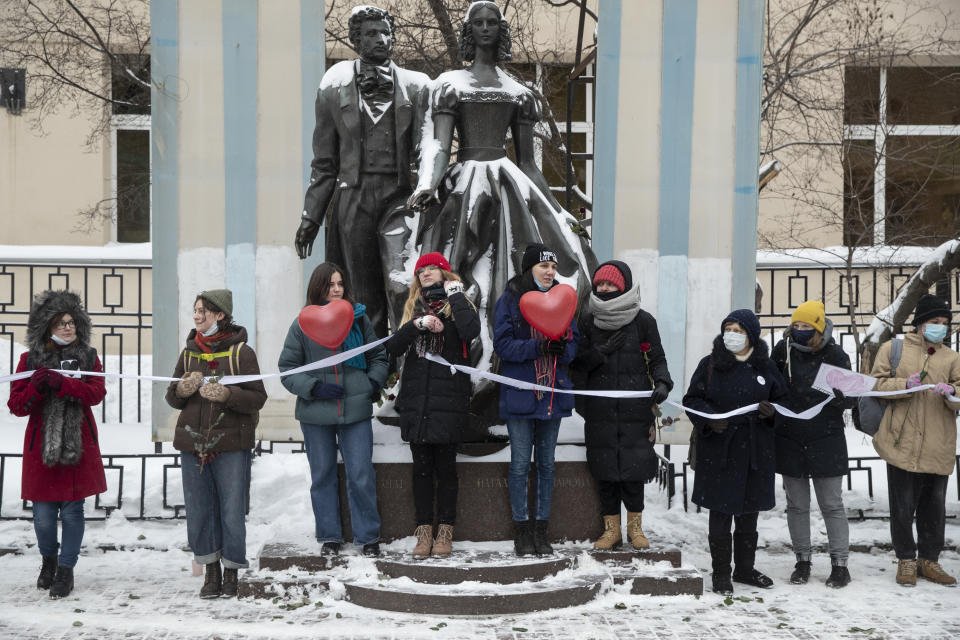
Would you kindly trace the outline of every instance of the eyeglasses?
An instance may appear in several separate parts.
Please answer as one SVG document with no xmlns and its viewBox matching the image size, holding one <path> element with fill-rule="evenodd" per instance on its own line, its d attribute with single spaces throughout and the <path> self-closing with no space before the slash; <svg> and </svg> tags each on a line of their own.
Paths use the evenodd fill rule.
<svg viewBox="0 0 960 640">
<path fill-rule="evenodd" d="M 439 271 L 441 267 L 434 265 L 427 265 L 422 267 L 416 271 L 416 275 L 420 275 L 422 273 L 426 271 Z"/>
<path fill-rule="evenodd" d="M 56 324 L 56 328 L 59 329 L 75 328 L 75 322 L 71 320 L 69 321 L 61 321 Z"/>
</svg>

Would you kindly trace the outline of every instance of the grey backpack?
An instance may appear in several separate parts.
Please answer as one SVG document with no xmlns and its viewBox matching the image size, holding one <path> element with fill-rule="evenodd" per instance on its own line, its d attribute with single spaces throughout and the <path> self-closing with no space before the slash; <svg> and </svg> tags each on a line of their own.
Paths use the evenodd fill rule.
<svg viewBox="0 0 960 640">
<path fill-rule="evenodd" d="M 866 396 L 858 398 L 857 410 L 854 416 L 854 423 L 856 428 L 871 437 L 875 435 L 879 429 L 884 414 L 889 402 L 879 398 Z M 894 379 L 901 357 L 903 344 L 901 339 L 893 338 L 891 341 L 890 364 L 891 371 L 889 377 Z"/>
</svg>

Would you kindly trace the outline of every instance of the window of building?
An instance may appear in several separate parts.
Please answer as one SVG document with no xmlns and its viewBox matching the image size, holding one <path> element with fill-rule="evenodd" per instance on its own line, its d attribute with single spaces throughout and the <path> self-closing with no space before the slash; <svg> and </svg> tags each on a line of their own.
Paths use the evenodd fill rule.
<svg viewBox="0 0 960 640">
<path fill-rule="evenodd" d="M 933 246 L 960 235 L 960 67 L 847 67 L 844 76 L 844 242 L 849 245 L 879 244 Z"/>
<path fill-rule="evenodd" d="M 137 78 L 149 81 L 150 73 L 150 56 L 130 54 L 118 56 L 118 63 L 113 65 L 112 82 L 112 95 L 113 99 L 111 123 L 112 175 L 112 198 L 113 202 L 111 239 L 116 242 L 131 243 L 149 242 L 151 217 L 150 190 L 150 149 L 151 145 L 150 88 Z"/>
</svg>

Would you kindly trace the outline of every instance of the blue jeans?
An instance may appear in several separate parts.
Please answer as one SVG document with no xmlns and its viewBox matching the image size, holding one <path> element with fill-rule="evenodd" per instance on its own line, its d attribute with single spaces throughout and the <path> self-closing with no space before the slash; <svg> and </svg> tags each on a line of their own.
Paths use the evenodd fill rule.
<svg viewBox="0 0 960 640">
<path fill-rule="evenodd" d="M 188 543 L 194 554 L 195 561 L 200 564 L 208 564 L 221 559 L 224 568 L 245 568 L 249 566 L 245 557 L 246 545 L 245 519 L 247 492 L 250 481 L 251 451 L 223 451 L 200 469 L 198 457 L 192 453 L 181 452 L 181 467 L 187 522 Z"/>
<path fill-rule="evenodd" d="M 362 545 L 379 541 L 381 522 L 377 506 L 375 473 L 372 460 L 372 426 L 370 418 L 356 423 L 341 425 L 324 425 L 301 423 L 305 448 L 310 468 L 311 478 L 310 492 L 316 527 L 317 542 L 342 542 L 340 514 L 337 454 L 338 448 L 343 459 L 346 477 L 351 526 L 355 544 Z"/>
<path fill-rule="evenodd" d="M 513 521 L 525 521 L 529 519 L 528 498 L 528 481 L 532 451 L 534 453 L 537 472 L 537 488 L 535 500 L 535 520 L 549 520 L 554 481 L 554 454 L 560 426 L 560 418 L 548 420 L 509 418 L 507 424 L 510 441 L 511 458 L 509 476 L 509 492 Z"/>
<path fill-rule="evenodd" d="M 52 502 L 33 502 L 33 522 L 39 550 L 44 557 L 58 557 L 57 524 L 58 514 L 61 519 L 63 532 L 58 561 L 58 567 L 73 568 L 77 563 L 85 527 L 84 512 L 84 499 L 72 501 Z"/>
</svg>

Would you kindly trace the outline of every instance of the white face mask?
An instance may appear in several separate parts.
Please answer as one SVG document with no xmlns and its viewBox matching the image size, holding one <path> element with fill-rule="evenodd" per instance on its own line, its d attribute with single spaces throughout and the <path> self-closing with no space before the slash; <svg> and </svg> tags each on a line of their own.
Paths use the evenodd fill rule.
<svg viewBox="0 0 960 640">
<path fill-rule="evenodd" d="M 72 340 L 68 341 L 63 340 L 55 334 L 51 334 L 51 338 L 57 345 L 61 346 L 65 346 L 70 344 L 77 339 L 75 335 Z"/>
<path fill-rule="evenodd" d="M 733 353 L 738 353 L 746 347 L 747 343 L 747 336 L 743 334 L 731 331 L 723 332 L 723 341 L 726 348 Z"/>
<path fill-rule="evenodd" d="M 208 329 L 208 330 L 201 333 L 206 337 L 208 337 L 215 334 L 218 330 L 218 324 L 215 320 Z"/>
</svg>

